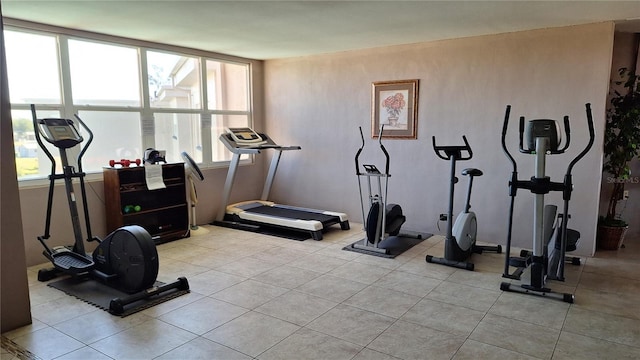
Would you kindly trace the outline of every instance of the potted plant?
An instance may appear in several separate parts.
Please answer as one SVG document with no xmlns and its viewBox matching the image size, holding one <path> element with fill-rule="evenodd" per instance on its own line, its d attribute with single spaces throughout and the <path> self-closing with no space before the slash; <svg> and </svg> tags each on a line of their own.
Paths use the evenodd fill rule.
<svg viewBox="0 0 640 360">
<path fill-rule="evenodd" d="M 622 244 L 628 225 L 617 212 L 618 202 L 623 199 L 625 184 L 631 179 L 630 162 L 636 157 L 640 158 L 640 76 L 636 75 L 635 71 L 622 67 L 618 72 L 622 80 L 614 82 L 618 86 L 622 85 L 622 88 L 612 88 L 612 97 L 609 102 L 611 106 L 606 113 L 606 122 L 604 136 L 604 161 L 603 170 L 610 175 L 606 179 L 606 183 L 613 186 L 609 199 L 606 215 L 601 217 L 599 223 L 597 241 L 598 249 L 617 250 Z"/>
</svg>

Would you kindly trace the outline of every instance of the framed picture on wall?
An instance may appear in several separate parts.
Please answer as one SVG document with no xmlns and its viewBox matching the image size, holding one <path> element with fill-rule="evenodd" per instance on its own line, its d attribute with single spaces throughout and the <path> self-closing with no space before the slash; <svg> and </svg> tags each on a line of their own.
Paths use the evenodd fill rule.
<svg viewBox="0 0 640 360">
<path fill-rule="evenodd" d="M 409 139 L 417 139 L 418 90 L 419 86 L 419 79 L 413 79 L 411 80 L 381 81 L 372 83 L 372 122 L 371 126 L 373 138 L 378 138 L 381 126 L 384 126 L 382 137 L 386 138 Z"/>
</svg>

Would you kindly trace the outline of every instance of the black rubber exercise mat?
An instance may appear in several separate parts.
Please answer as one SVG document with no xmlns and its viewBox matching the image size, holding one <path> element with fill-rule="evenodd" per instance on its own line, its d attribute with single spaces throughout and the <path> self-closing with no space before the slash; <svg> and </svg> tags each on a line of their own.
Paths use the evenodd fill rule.
<svg viewBox="0 0 640 360">
<path fill-rule="evenodd" d="M 420 235 L 420 239 L 415 237 L 391 236 L 387 238 L 378 244 L 378 247 L 387 250 L 387 254 L 373 251 L 369 251 L 365 249 L 353 247 L 356 244 L 363 245 L 366 239 L 363 239 L 356 242 L 343 248 L 343 250 L 351 251 L 386 258 L 394 258 L 433 235 L 425 233 Z"/>
<path fill-rule="evenodd" d="M 130 295 L 126 293 L 110 287 L 105 284 L 95 280 L 69 277 L 64 279 L 49 283 L 48 286 L 55 288 L 103 310 L 109 311 L 111 300 L 117 298 L 123 298 Z M 123 313 L 114 315 L 124 317 L 188 293 L 189 290 L 172 289 L 171 291 L 156 295 L 146 299 L 136 301 L 126 306 Z M 165 284 L 157 280 L 154 286 L 160 286 Z"/>
</svg>

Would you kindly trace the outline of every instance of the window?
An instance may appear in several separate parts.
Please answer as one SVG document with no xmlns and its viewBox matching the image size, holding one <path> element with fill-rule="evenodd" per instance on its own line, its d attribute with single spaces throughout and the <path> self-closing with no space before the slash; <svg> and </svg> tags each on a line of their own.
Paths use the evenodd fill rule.
<svg viewBox="0 0 640 360">
<path fill-rule="evenodd" d="M 14 147 L 16 162 L 17 178 L 23 180 L 43 178 L 50 174 L 51 165 L 50 161 L 46 156 L 39 148 L 35 136 L 31 111 L 27 110 L 12 110 L 12 119 L 14 138 Z M 60 117 L 60 111 L 38 111 L 38 118 L 56 118 Z M 58 151 L 51 145 L 45 144 L 51 153 L 57 157 Z M 61 170 L 60 162 L 58 158 L 58 171 Z"/>
<path fill-rule="evenodd" d="M 72 93 L 74 105 L 87 105 L 140 106 L 140 77 L 138 67 L 138 55 L 136 49 L 85 41 L 69 40 L 68 44 Z"/>
<path fill-rule="evenodd" d="M 110 160 L 118 161 L 121 159 L 142 159 L 144 152 L 142 141 L 139 112 L 105 111 L 89 111 L 82 110 L 77 114 L 95 136 L 83 158 L 83 171 L 102 171 L 102 167 L 108 166 Z M 85 129 L 79 128 L 81 135 L 86 138 Z"/>
<path fill-rule="evenodd" d="M 10 100 L 12 104 L 28 104 L 32 103 L 47 104 L 61 104 L 61 87 L 56 37 L 36 34 L 11 31 L 4 31 L 5 43 L 10 93 Z"/>
<path fill-rule="evenodd" d="M 166 157 L 167 162 L 182 162 L 181 152 L 186 151 L 197 162 L 202 162 L 203 156 L 203 149 L 201 141 L 201 124 L 199 114 L 163 113 L 158 113 L 154 115 L 155 121 L 155 143 L 157 149 L 161 149 L 166 151 Z"/>
<path fill-rule="evenodd" d="M 207 60 L 206 65 L 208 99 L 207 103 L 209 108 L 215 110 L 233 110 L 244 111 L 248 110 L 248 65 L 242 64 L 225 63 L 219 61 Z"/>
<path fill-rule="evenodd" d="M 198 109 L 202 108 L 201 103 L 200 68 L 198 59 L 175 54 L 147 51 L 148 75 L 148 79 L 151 107 L 182 109 Z"/>
<path fill-rule="evenodd" d="M 217 139 L 226 127 L 252 126 L 250 73 L 252 61 L 240 59 L 234 61 L 217 59 L 215 54 L 186 49 L 180 52 L 160 44 L 139 46 L 143 42 L 103 36 L 94 40 L 93 35 L 74 30 L 62 29 L 57 33 L 49 26 L 42 30 L 36 23 L 32 29 L 12 28 L 8 20 L 5 36 L 9 83 L 14 129 L 14 143 L 19 180 L 45 178 L 50 172 L 50 162 L 39 149 L 34 137 L 30 104 L 35 104 L 38 118 L 57 117 L 73 119 L 75 113 L 85 122 L 94 134 L 94 139 L 83 158 L 83 170 L 88 173 L 101 173 L 104 166 L 108 166 L 109 160 L 142 159 L 146 148 L 165 150 L 167 162 L 182 162 L 181 151 L 187 151 L 203 168 L 221 165 L 230 160 L 231 155 Z M 58 156 L 58 150 L 47 145 L 54 156 Z"/>
</svg>

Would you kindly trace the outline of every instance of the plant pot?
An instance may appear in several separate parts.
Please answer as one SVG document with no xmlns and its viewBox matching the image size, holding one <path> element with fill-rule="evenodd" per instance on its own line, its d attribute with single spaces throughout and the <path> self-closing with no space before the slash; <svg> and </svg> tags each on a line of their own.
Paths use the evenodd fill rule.
<svg viewBox="0 0 640 360">
<path fill-rule="evenodd" d="M 618 250 L 621 246 L 623 242 L 626 233 L 628 229 L 628 226 L 617 226 L 619 227 L 599 225 L 598 230 L 596 242 L 597 244 L 597 248 L 601 250 Z"/>
</svg>

